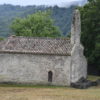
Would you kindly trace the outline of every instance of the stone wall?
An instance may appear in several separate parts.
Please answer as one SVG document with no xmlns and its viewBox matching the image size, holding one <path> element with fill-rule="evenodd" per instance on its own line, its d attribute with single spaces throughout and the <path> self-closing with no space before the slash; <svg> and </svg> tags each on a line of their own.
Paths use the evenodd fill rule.
<svg viewBox="0 0 100 100">
<path fill-rule="evenodd" d="M 75 44 L 77 45 L 74 45 L 74 46 L 71 53 L 72 57 L 71 62 L 71 81 L 72 83 L 77 82 L 80 78 L 85 77 L 83 78 L 87 78 L 87 62 L 85 57 L 83 53 L 84 49 L 82 45 L 81 44 L 79 45 Z"/>
<path fill-rule="evenodd" d="M 51 71 L 53 72 L 53 80 L 51 84 L 53 85 L 69 86 L 70 84 L 70 70 L 71 56 L 67 56 L 45 55 L 39 55 L 23 54 L 10 54 L 4 53 L 6 54 L 1 53 L 3 54 L 0 54 L 0 82 L 11 82 L 24 83 L 41 84 L 50 84 L 48 81 L 48 72 Z"/>
<path fill-rule="evenodd" d="M 80 14 L 79 10 L 75 10 L 73 14 L 73 19 L 72 24 L 71 28 L 72 26 L 71 31 L 71 43 L 73 46 L 71 53 L 71 59 L 72 57 L 71 62 L 71 81 L 72 83 L 77 82 L 80 78 L 84 77 L 85 79 L 87 76 L 87 63 L 86 59 L 84 55 L 84 48 L 81 43 L 80 41 L 81 31 L 81 23 Z"/>
</svg>

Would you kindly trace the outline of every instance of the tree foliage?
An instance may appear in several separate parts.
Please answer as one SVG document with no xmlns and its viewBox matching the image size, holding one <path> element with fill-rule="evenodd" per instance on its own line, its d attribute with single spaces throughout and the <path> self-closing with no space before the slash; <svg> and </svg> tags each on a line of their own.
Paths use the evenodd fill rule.
<svg viewBox="0 0 100 100">
<path fill-rule="evenodd" d="M 95 69 L 96 71 L 96 69 L 100 71 L 100 0 L 90 0 L 90 2 L 84 6 L 85 7 L 80 8 L 82 21 L 82 42 L 85 47 L 85 54 L 88 60 L 89 66 L 89 70 L 93 69 L 93 70 Z M 100 75 L 100 72 L 99 73 Z"/>
<path fill-rule="evenodd" d="M 0 14 L 0 36 L 3 37 L 7 37 L 13 34 L 13 32 L 11 30 L 10 26 L 12 22 L 16 17 L 23 18 L 24 18 L 28 15 L 34 14 L 35 13 L 39 11 L 45 11 L 49 9 L 52 11 L 52 17 L 54 20 L 54 26 L 55 24 L 58 28 L 59 26 L 60 32 L 61 30 L 62 35 L 67 35 L 70 31 L 72 12 L 73 12 L 74 6 L 72 6 L 68 8 L 63 8 L 55 6 L 54 7 L 38 6 L 16 6 L 8 4 L 3 4 L 5 5 L 0 5 L 0 12 L 3 12 L 1 13 Z"/>
<path fill-rule="evenodd" d="M 0 41 L 4 40 L 4 38 L 0 37 Z"/>
<path fill-rule="evenodd" d="M 50 15 L 50 11 L 43 11 L 45 12 L 40 11 L 36 13 L 35 14 L 29 15 L 25 18 L 18 18 L 14 20 L 11 27 L 13 31 L 14 31 L 17 36 L 29 36 L 38 37 L 36 36 L 41 37 L 56 37 L 60 36 L 60 32 L 58 28 L 55 26 L 54 27 L 54 22 Z"/>
</svg>

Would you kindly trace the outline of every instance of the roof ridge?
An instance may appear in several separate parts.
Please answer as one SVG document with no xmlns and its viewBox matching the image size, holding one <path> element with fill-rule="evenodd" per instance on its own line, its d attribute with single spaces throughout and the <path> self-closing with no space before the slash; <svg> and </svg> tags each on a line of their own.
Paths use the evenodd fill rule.
<svg viewBox="0 0 100 100">
<path fill-rule="evenodd" d="M 25 38 L 29 39 L 27 38 L 32 39 L 49 39 L 62 40 L 70 40 L 70 38 L 66 37 L 32 37 L 20 36 L 15 36 L 11 35 L 13 36 L 8 37 L 8 39 L 13 38 Z"/>
</svg>

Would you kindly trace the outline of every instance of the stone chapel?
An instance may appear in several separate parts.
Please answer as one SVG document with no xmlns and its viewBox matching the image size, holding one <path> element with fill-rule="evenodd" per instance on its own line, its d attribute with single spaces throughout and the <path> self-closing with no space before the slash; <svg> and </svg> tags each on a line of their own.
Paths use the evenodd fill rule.
<svg viewBox="0 0 100 100">
<path fill-rule="evenodd" d="M 51 84 L 49 85 L 67 86 L 71 86 L 69 85 L 73 82 L 76 82 L 82 77 L 86 78 L 87 76 L 87 62 L 83 52 L 85 50 L 84 49 L 80 42 L 81 24 L 80 18 L 80 14 L 78 10 L 75 10 L 73 14 L 73 18 L 71 28 L 71 38 L 45 38 L 35 37 L 11 36 L 4 40 L 0 42 L 0 82 L 12 82 L 16 83 L 33 84 L 37 84 L 46 85 Z"/>
</svg>

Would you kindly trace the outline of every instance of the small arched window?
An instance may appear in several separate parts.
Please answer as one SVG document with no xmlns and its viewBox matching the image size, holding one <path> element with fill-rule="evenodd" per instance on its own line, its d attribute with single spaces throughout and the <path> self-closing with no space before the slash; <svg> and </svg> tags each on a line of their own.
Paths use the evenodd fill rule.
<svg viewBox="0 0 100 100">
<path fill-rule="evenodd" d="M 52 71 L 49 71 L 48 74 L 48 82 L 52 82 L 52 79 L 53 75 Z"/>
</svg>

